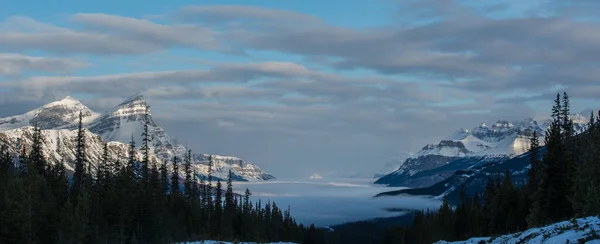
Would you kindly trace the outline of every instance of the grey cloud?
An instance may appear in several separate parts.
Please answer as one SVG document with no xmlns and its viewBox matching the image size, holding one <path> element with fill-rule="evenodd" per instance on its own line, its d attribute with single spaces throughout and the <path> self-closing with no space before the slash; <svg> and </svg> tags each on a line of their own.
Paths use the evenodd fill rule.
<svg viewBox="0 0 600 244">
<path fill-rule="evenodd" d="M 468 79 L 476 82 L 458 82 L 456 88 L 473 90 L 478 92 L 486 90 L 513 90 L 517 86 L 533 90 L 544 89 L 554 85 L 568 83 L 573 86 L 587 81 L 599 64 L 596 58 L 600 53 L 598 32 L 600 24 L 596 22 L 580 22 L 571 18 L 526 16 L 517 18 L 494 19 L 484 16 L 490 8 L 506 8 L 505 4 L 497 5 L 484 4 L 477 9 L 462 4 L 462 1 L 434 1 L 411 2 L 407 5 L 401 5 L 401 12 L 414 12 L 422 18 L 433 19 L 423 24 L 360 29 L 345 28 L 334 26 L 322 21 L 317 26 L 312 18 L 294 17 L 294 26 L 302 24 L 303 28 L 294 28 L 285 21 L 269 23 L 274 26 L 267 30 L 249 28 L 245 30 L 243 20 L 229 28 L 225 24 L 219 36 L 232 46 L 265 50 L 272 50 L 318 58 L 333 57 L 341 59 L 333 65 L 340 69 L 354 69 L 365 68 L 378 71 L 384 74 L 406 74 L 435 79 L 455 80 Z M 236 7 L 236 11 L 223 7 L 199 7 L 201 13 L 210 13 L 211 19 L 205 23 L 231 23 L 235 20 L 246 19 L 267 19 L 275 15 L 286 15 L 287 11 L 269 10 L 271 14 L 233 14 L 245 7 Z M 563 75 L 573 67 L 583 67 L 576 76 Z M 418 13 L 417 9 L 429 9 L 427 13 Z M 550 76 L 554 79 L 540 79 Z"/>
<path fill-rule="evenodd" d="M 78 53 L 102 55 L 127 54 L 146 54 L 173 47 L 182 47 L 206 49 L 219 49 L 219 44 L 211 30 L 200 26 L 182 25 L 160 25 L 147 20 L 104 14 L 82 14 L 72 16 L 73 22 L 80 24 L 84 27 L 78 30 L 64 28 L 42 23 L 27 17 L 12 17 L 0 24 L 0 51 L 17 51 L 38 50 L 69 54 Z"/>
<path fill-rule="evenodd" d="M 0 75 L 13 76 L 19 75 L 26 71 L 37 71 L 55 73 L 66 73 L 89 66 L 90 64 L 82 60 L 62 58 L 35 57 L 18 54 L 0 53 Z"/>
<path fill-rule="evenodd" d="M 252 20 L 270 22 L 285 22 L 289 24 L 298 23 L 306 24 L 307 23 L 313 23 L 311 24 L 321 23 L 321 20 L 314 16 L 300 13 L 292 11 L 272 9 L 268 8 L 251 6 L 237 5 L 216 5 L 212 6 L 187 6 L 180 9 L 176 14 L 176 18 L 188 21 L 205 21 L 212 22 L 235 21 L 245 21 Z"/>
<path fill-rule="evenodd" d="M 49 92 L 56 88 L 68 89 L 82 92 L 91 91 L 113 93 L 124 95 L 135 90 L 148 89 L 156 86 L 165 82 L 175 85 L 199 83 L 224 82 L 242 83 L 255 78 L 267 77 L 308 76 L 319 73 L 307 69 L 300 65 L 292 63 L 280 62 L 267 62 L 263 63 L 256 63 L 236 65 L 223 65 L 217 66 L 210 70 L 184 70 L 149 72 L 95 76 L 44 76 L 32 77 L 1 83 L 0 87 L 11 88 L 41 92 Z"/>
<path fill-rule="evenodd" d="M 203 48 L 218 48 L 218 43 L 212 30 L 200 26 L 188 25 L 160 25 L 147 20 L 112 15 L 102 14 L 79 13 L 73 16 L 72 20 L 83 25 L 85 29 L 107 34 L 113 34 L 119 36 L 124 36 L 125 38 L 155 43 L 156 45 L 168 47 L 179 45 L 190 47 Z"/>
</svg>

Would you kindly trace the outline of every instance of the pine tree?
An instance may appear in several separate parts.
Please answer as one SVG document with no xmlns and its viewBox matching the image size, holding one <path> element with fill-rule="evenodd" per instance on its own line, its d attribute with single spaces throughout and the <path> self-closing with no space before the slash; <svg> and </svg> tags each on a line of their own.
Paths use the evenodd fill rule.
<svg viewBox="0 0 600 244">
<path fill-rule="evenodd" d="M 252 210 L 252 206 L 250 200 L 251 193 L 249 189 L 247 188 L 246 188 L 244 196 L 244 204 L 243 206 L 244 214 L 250 214 L 251 210 Z"/>
<path fill-rule="evenodd" d="M 557 93 L 556 99 L 554 100 L 554 104 L 552 108 L 552 112 L 551 115 L 553 122 L 554 122 L 559 126 L 562 124 L 563 120 L 562 118 L 563 112 L 561 100 L 560 93 Z"/>
<path fill-rule="evenodd" d="M 494 179 L 490 176 L 488 176 L 487 184 L 486 185 L 484 195 L 484 203 L 483 207 L 484 219 L 484 235 L 488 235 L 492 227 L 493 221 L 492 223 L 493 215 L 493 207 L 496 197 L 498 187 L 495 183 Z"/>
<path fill-rule="evenodd" d="M 168 192 L 169 188 L 169 177 L 168 175 L 167 164 L 165 160 L 161 165 L 160 169 L 160 182 L 162 193 L 162 194 L 166 196 Z"/>
<path fill-rule="evenodd" d="M 564 134 L 565 138 L 570 138 L 572 135 L 573 131 L 571 126 L 570 113 L 570 100 L 568 94 L 564 91 L 563 96 L 561 109 L 561 116 L 562 122 L 561 122 L 563 134 Z"/>
<path fill-rule="evenodd" d="M 29 157 L 29 161 L 32 166 L 37 173 L 41 175 L 46 175 L 46 161 L 44 157 L 42 148 L 43 142 L 43 136 L 36 122 L 36 124 L 33 129 L 32 142 L 31 151 Z"/>
<path fill-rule="evenodd" d="M 224 221 L 223 218 L 223 212 L 222 185 L 220 179 L 218 179 L 217 182 L 215 192 L 215 198 L 212 222 L 213 224 L 213 236 L 218 238 L 222 238 L 223 231 L 222 226 Z"/>
<path fill-rule="evenodd" d="M 130 143 L 129 142 L 128 159 L 126 168 L 127 170 L 127 175 L 132 181 L 138 178 L 138 169 L 136 163 L 136 159 L 135 142 L 132 134 L 132 137 Z"/>
<path fill-rule="evenodd" d="M 529 162 L 530 168 L 528 172 L 528 185 L 530 193 L 534 193 L 537 189 L 541 178 L 541 172 L 542 170 L 539 159 L 539 139 L 536 131 L 534 129 L 533 135 L 530 141 Z"/>
<path fill-rule="evenodd" d="M 81 192 L 84 185 L 85 175 L 87 174 L 86 167 L 87 162 L 86 158 L 85 137 L 85 132 L 83 128 L 83 115 L 81 111 L 79 114 L 78 128 L 76 142 L 75 165 L 75 171 L 73 175 L 73 182 L 71 190 L 71 199 L 76 200 Z"/>
<path fill-rule="evenodd" d="M 207 192 L 206 196 L 207 204 L 207 208 L 206 208 L 208 216 L 208 219 L 211 219 L 214 206 L 212 198 L 213 194 L 212 185 L 213 176 L 212 178 L 213 157 L 212 154 L 209 158 L 207 184 Z"/>
<path fill-rule="evenodd" d="M 233 176 L 231 168 L 228 173 L 227 183 L 227 187 L 225 195 L 225 207 L 226 211 L 231 212 L 235 209 L 234 196 L 232 178 Z"/>
<path fill-rule="evenodd" d="M 562 125 L 564 121 L 563 115 L 564 111 L 561 104 L 560 95 L 558 93 L 552 113 L 553 120 L 546 134 L 545 140 L 546 152 L 541 163 L 543 171 L 541 180 L 537 190 L 534 196 L 533 203 L 527 223 L 531 226 L 536 226 L 541 224 L 545 224 L 562 220 L 571 215 L 572 211 L 572 206 L 570 203 L 571 190 L 570 165 L 571 164 L 565 144 L 563 131 L 564 127 Z"/>
<path fill-rule="evenodd" d="M 186 201 L 191 202 L 192 195 L 192 179 L 191 158 L 191 150 L 188 150 L 185 157 L 184 162 L 185 181 L 184 182 L 184 193 L 186 200 Z"/>
<path fill-rule="evenodd" d="M 172 166 L 172 171 L 170 188 L 171 190 L 171 196 L 176 196 L 180 195 L 179 180 L 179 173 L 178 160 L 177 156 L 174 156 Z"/>
<path fill-rule="evenodd" d="M 147 105 L 145 110 L 144 117 L 144 122 L 142 136 L 142 144 L 140 149 L 143 155 L 141 173 L 142 182 L 144 187 L 145 187 L 149 180 L 149 171 L 150 149 L 150 144 L 151 140 L 149 132 L 149 110 Z"/>
</svg>

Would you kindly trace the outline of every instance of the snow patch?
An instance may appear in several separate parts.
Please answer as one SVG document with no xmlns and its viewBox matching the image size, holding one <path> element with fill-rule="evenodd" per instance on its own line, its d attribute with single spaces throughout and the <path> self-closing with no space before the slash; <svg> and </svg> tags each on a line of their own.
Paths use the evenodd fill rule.
<svg viewBox="0 0 600 244">
<path fill-rule="evenodd" d="M 600 243 L 600 219 L 597 217 L 588 217 L 586 218 L 581 218 L 570 221 L 565 221 L 539 228 L 534 228 L 518 233 L 500 236 L 495 238 L 489 237 L 482 237 L 472 238 L 465 241 L 451 242 L 441 241 L 435 243 L 440 244 L 446 244 L 450 243 L 459 244 L 468 244 L 489 243 L 494 244 L 517 243 L 529 244 L 548 243 Z"/>
</svg>

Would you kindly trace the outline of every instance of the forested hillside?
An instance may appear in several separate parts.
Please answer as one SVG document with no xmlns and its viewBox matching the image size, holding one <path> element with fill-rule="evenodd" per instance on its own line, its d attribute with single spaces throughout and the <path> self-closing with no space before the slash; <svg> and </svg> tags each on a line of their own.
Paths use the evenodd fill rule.
<svg viewBox="0 0 600 244">
<path fill-rule="evenodd" d="M 114 160 L 108 156 L 108 145 L 104 143 L 104 154 L 99 162 L 88 162 L 86 155 L 86 141 L 80 113 L 75 152 L 75 168 L 72 176 L 67 176 L 63 163 L 47 161 L 42 152 L 42 143 L 45 139 L 38 126 L 34 130 L 31 148 L 19 148 L 21 155 L 12 155 L 7 144 L 2 147 L 0 161 L 0 243 L 165 243 L 206 239 L 255 241 L 268 242 L 275 241 L 314 242 L 318 232 L 312 225 L 308 228 L 297 224 L 291 215 L 290 209 L 285 210 L 273 203 L 250 202 L 250 191 L 246 190 L 244 197 L 238 197 L 233 191 L 231 170 L 225 188 L 221 181 L 214 182 L 210 172 L 206 182 L 202 178 L 199 185 L 190 163 L 191 151 L 182 159 L 176 157 L 172 159 L 172 166 L 169 170 L 165 161 L 160 165 L 150 163 L 150 140 L 147 123 L 143 129 L 141 151 L 144 157 L 140 162 L 134 157 L 136 148 L 134 141 L 129 144 L 130 157 Z M 180 166 L 185 172 L 185 178 L 181 180 L 178 173 Z"/>
<path fill-rule="evenodd" d="M 537 133 L 532 136 L 529 154 L 528 180 L 514 185 L 510 171 L 499 172 L 489 177 L 484 191 L 468 197 L 462 190 L 460 204 L 454 209 L 445 201 L 437 211 L 424 211 L 417 214 L 409 227 L 395 227 L 387 230 L 381 240 L 385 243 L 431 243 L 439 240 L 454 241 L 479 236 L 491 236 L 522 231 L 528 228 L 541 226 L 574 218 L 600 214 L 600 151 L 600 117 L 591 113 L 587 131 L 575 136 L 572 121 L 569 117 L 570 105 L 568 94 L 564 93 L 562 97 L 558 93 L 552 109 L 552 122 L 546 133 L 545 142 L 546 150 L 541 152 Z M 539 153 L 543 154 L 539 161 Z"/>
</svg>

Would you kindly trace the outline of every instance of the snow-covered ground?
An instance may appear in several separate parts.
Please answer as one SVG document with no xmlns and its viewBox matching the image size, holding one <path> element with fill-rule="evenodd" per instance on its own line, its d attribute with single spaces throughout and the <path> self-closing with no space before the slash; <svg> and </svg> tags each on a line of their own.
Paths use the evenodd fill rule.
<svg viewBox="0 0 600 244">
<path fill-rule="evenodd" d="M 402 212 L 392 212 L 387 209 L 438 209 L 440 201 L 414 196 L 387 198 L 373 198 L 377 193 L 386 190 L 404 189 L 397 187 L 385 187 L 372 184 L 372 178 L 358 178 L 332 179 L 326 178 L 324 179 L 302 180 L 280 180 L 257 182 L 234 182 L 234 190 L 242 195 L 246 188 L 251 189 L 253 201 L 261 200 L 263 204 L 269 201 L 275 201 L 278 206 L 285 209 L 289 204 L 293 216 L 299 223 L 308 224 L 314 223 L 317 227 L 329 226 L 349 222 L 384 217 L 400 216 Z"/>
<path fill-rule="evenodd" d="M 504 244 L 515 244 L 519 243 L 526 244 L 551 243 L 577 243 L 600 244 L 600 219 L 597 217 L 589 217 L 585 218 L 576 219 L 573 221 L 564 221 L 540 228 L 535 228 L 527 230 L 526 231 L 502 236 L 494 238 L 486 237 L 473 238 L 466 241 L 454 242 L 448 242 L 442 241 L 436 243 L 440 244 L 445 244 L 449 243 L 460 244 L 477 244 L 481 243 Z"/>
</svg>

